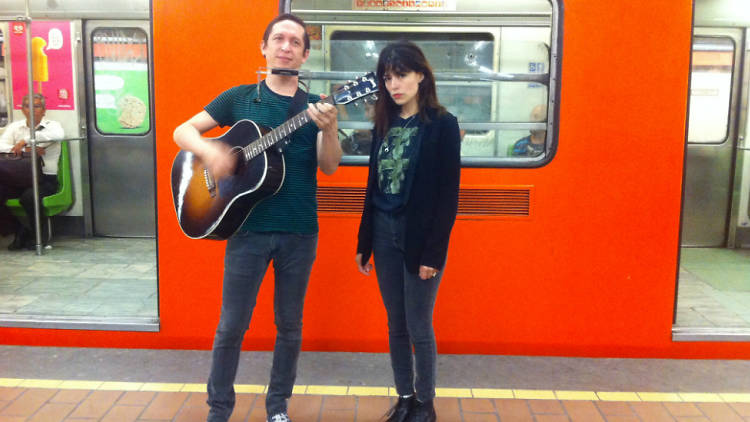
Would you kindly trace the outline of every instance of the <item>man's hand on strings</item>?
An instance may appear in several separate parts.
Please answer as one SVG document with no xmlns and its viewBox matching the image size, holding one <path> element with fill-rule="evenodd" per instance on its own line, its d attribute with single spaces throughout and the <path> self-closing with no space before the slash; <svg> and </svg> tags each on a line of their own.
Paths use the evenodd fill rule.
<svg viewBox="0 0 750 422">
<path fill-rule="evenodd" d="M 237 157 L 228 146 L 220 142 L 207 142 L 206 147 L 201 158 L 205 166 L 217 181 L 222 179 L 230 175 L 234 174 L 237 164 Z"/>
</svg>

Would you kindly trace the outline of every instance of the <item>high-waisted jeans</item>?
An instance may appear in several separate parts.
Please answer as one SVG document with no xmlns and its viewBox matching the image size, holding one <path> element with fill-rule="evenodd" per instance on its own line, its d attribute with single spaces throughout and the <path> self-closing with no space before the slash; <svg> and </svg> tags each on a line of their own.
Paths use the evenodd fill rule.
<svg viewBox="0 0 750 422">
<path fill-rule="evenodd" d="M 286 233 L 239 233 L 230 238 L 226 246 L 221 315 L 214 339 L 211 371 L 207 385 L 208 397 L 207 403 L 211 406 L 208 422 L 222 422 L 229 419 L 235 404 L 234 383 L 244 334 L 248 328 L 260 286 L 270 261 L 273 260 L 275 280 L 274 295 L 275 322 L 277 333 L 266 403 L 266 408 L 269 415 L 287 411 L 287 400 L 291 397 L 301 345 L 303 306 L 309 277 L 316 253 L 317 235 L 302 235 Z"/>
<path fill-rule="evenodd" d="M 405 218 L 377 211 L 374 214 L 374 223 L 373 254 L 377 277 L 383 301 L 387 310 L 391 361 L 397 393 L 402 396 L 416 392 L 417 399 L 423 402 L 432 400 L 435 395 L 436 363 L 437 353 L 432 320 L 434 307 L 442 271 L 434 278 L 423 280 L 416 274 L 409 273 L 405 265 Z M 414 352 L 414 364 L 412 358 L 412 345 Z"/>
</svg>

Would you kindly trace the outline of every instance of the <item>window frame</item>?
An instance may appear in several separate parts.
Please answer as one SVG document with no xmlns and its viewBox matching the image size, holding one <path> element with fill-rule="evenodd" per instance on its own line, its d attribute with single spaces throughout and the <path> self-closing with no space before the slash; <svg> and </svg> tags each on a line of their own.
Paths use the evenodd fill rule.
<svg viewBox="0 0 750 422">
<path fill-rule="evenodd" d="M 721 145 L 728 141 L 730 136 L 730 129 L 732 118 L 732 106 L 735 94 L 734 89 L 735 72 L 737 67 L 735 64 L 737 60 L 737 43 L 732 37 L 724 35 L 696 35 L 694 34 L 691 39 L 691 56 L 690 79 L 690 91 L 688 97 L 688 112 L 687 119 L 689 123 L 692 98 L 692 87 L 693 69 L 692 56 L 695 51 L 695 42 L 696 38 L 707 39 L 718 39 L 729 40 L 732 46 L 732 56 L 731 71 L 729 75 L 729 94 L 726 106 L 726 121 L 724 135 L 720 140 L 712 141 L 690 141 L 690 129 L 692 126 L 688 124 L 686 139 L 686 145 Z"/>
<path fill-rule="evenodd" d="M 421 14 L 410 17 L 409 12 L 371 11 L 364 12 L 347 10 L 292 10 L 291 0 L 280 0 L 280 10 L 296 14 L 303 18 L 308 25 L 344 25 L 359 26 L 363 25 L 394 26 L 438 26 L 470 28 L 478 26 L 485 27 L 492 25 L 498 29 L 504 26 L 520 27 L 527 26 L 548 26 L 550 30 L 550 43 L 547 100 L 547 137 L 545 143 L 545 153 L 540 157 L 461 157 L 462 167 L 472 168 L 538 168 L 544 166 L 553 160 L 556 154 L 558 142 L 560 93 L 562 61 L 563 0 L 548 0 L 551 7 L 547 22 L 539 20 L 544 14 L 530 12 L 527 16 L 522 13 L 476 11 L 476 15 L 489 20 L 478 22 L 466 18 L 472 15 L 467 12 L 418 12 Z M 341 161 L 342 166 L 364 166 L 369 162 L 369 156 L 344 155 Z M 394 22 L 400 15 L 405 19 Z M 324 35 L 322 42 L 327 42 Z M 459 120 L 459 126 L 464 127 Z"/>
<path fill-rule="evenodd" d="M 95 130 L 101 135 L 107 137 L 142 137 L 147 136 L 154 130 L 153 101 L 153 94 L 150 80 L 152 69 L 150 57 L 152 53 L 152 48 L 149 34 L 142 28 L 135 26 L 120 27 L 118 26 L 100 26 L 92 31 L 90 40 L 92 52 L 91 62 L 92 82 L 91 80 L 93 97 L 92 106 L 93 121 Z M 146 54 L 144 63 L 146 67 L 145 78 L 146 89 L 148 100 L 145 104 L 146 108 L 146 116 L 145 120 L 148 124 L 148 128 L 142 132 L 118 132 L 104 131 L 100 126 L 99 115 L 96 96 L 97 91 L 96 78 L 96 61 L 93 55 L 94 46 L 96 45 L 95 38 L 97 35 L 97 31 L 102 31 L 104 30 L 130 30 L 142 32 L 145 37 Z"/>
</svg>

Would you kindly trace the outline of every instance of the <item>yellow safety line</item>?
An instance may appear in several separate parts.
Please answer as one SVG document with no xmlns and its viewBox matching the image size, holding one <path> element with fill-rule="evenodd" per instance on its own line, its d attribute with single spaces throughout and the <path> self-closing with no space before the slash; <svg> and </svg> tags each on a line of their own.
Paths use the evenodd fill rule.
<svg viewBox="0 0 750 422">
<path fill-rule="evenodd" d="M 669 402 L 705 402 L 750 403 L 750 393 L 742 392 L 609 392 L 554 390 L 516 389 L 462 388 L 436 388 L 436 397 L 497 399 L 560 400 Z M 0 378 L 0 387 L 17 388 L 96 390 L 171 392 L 206 392 L 206 384 L 188 383 L 119 382 L 88 380 L 64 380 Z M 318 385 L 295 385 L 292 394 L 352 396 L 398 396 L 394 388 L 382 386 L 340 386 Z M 252 393 L 263 394 L 268 390 L 266 385 L 235 384 L 236 393 Z"/>
</svg>

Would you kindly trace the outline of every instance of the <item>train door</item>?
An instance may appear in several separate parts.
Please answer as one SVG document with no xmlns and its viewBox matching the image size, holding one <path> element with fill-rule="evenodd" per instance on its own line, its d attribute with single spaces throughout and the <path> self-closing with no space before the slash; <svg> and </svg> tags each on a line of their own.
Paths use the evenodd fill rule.
<svg viewBox="0 0 750 422">
<path fill-rule="evenodd" d="M 750 250 L 741 248 L 747 247 L 747 228 L 750 224 L 747 217 L 747 191 L 748 177 L 743 175 L 750 172 L 744 161 L 743 140 L 746 128 L 748 68 L 743 73 L 743 60 L 746 60 L 744 29 L 699 27 L 694 29 L 690 93 L 689 119 L 686 152 L 681 242 L 677 296 L 672 339 L 686 341 L 727 340 L 746 341 L 750 332 L 750 306 L 747 300 L 750 294 Z"/>
<path fill-rule="evenodd" d="M 91 191 L 94 234 L 99 236 L 150 237 L 155 236 L 155 147 L 152 127 L 151 84 L 151 37 L 149 23 L 145 21 L 86 21 L 84 25 L 87 69 L 87 110 L 89 149 L 91 176 Z"/>
<path fill-rule="evenodd" d="M 734 151 L 738 141 L 736 120 L 741 72 L 742 44 L 742 31 L 729 28 L 713 29 L 709 28 L 696 28 L 694 32 L 689 124 L 683 205 L 682 247 L 727 247 L 732 188 Z"/>
<path fill-rule="evenodd" d="M 735 247 L 750 248 L 750 117 L 750 70 L 750 46 L 746 42 L 745 47 L 744 72 L 743 77 L 741 107 L 741 117 L 739 127 L 739 141 L 737 147 L 737 157 L 735 161 L 735 180 L 733 192 L 733 196 L 731 222 L 729 230 L 729 235 Z M 750 29 L 745 29 L 745 40 L 750 40 Z"/>
</svg>

